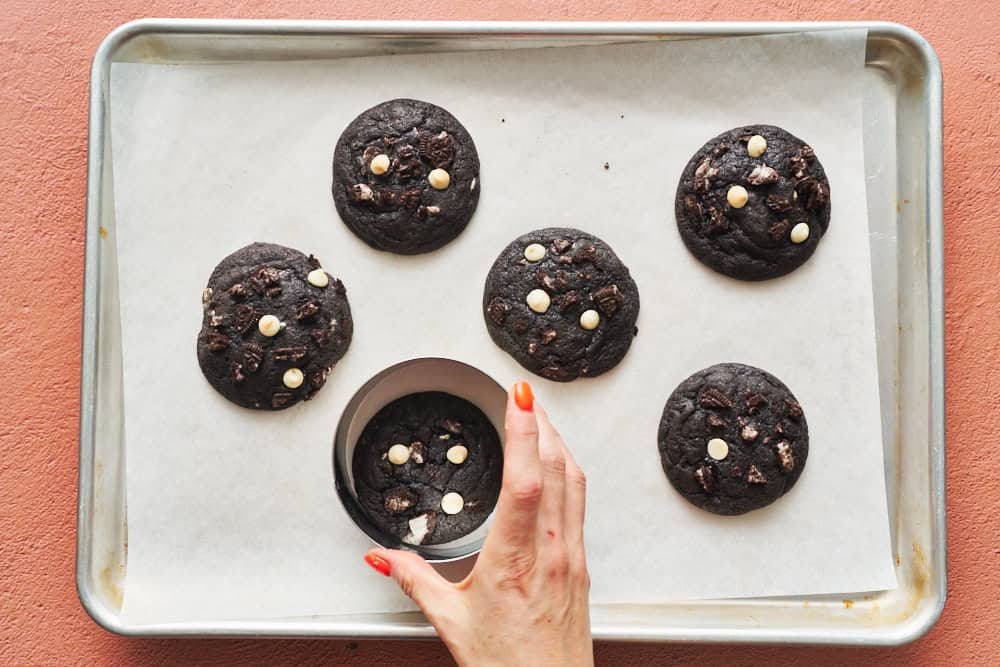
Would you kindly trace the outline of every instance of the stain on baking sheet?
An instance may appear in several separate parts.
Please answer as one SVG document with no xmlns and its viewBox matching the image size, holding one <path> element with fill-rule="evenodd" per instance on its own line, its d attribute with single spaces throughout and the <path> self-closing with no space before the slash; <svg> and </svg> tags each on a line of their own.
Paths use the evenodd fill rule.
<svg viewBox="0 0 1000 667">
<path fill-rule="evenodd" d="M 114 566 L 107 566 L 102 569 L 100 574 L 99 581 L 100 587 L 102 591 L 112 602 L 116 608 L 121 609 L 123 602 L 123 595 L 120 583 L 124 578 L 124 568 L 121 564 Z"/>
<path fill-rule="evenodd" d="M 930 570 L 926 553 L 919 543 L 913 541 L 912 546 L 913 557 L 911 565 L 912 580 L 909 586 L 909 592 L 908 596 L 895 613 L 882 615 L 878 604 L 874 604 L 871 609 L 868 620 L 875 624 L 894 625 L 902 622 L 913 616 L 929 592 Z M 901 565 L 901 555 L 895 555 L 897 566 Z M 899 586 L 903 586 L 902 580 Z"/>
<path fill-rule="evenodd" d="M 922 547 L 917 542 L 913 542 L 912 547 L 914 558 L 913 568 L 914 586 L 916 593 L 915 598 L 918 602 L 927 591 L 929 576 L 929 568 L 926 555 Z"/>
</svg>

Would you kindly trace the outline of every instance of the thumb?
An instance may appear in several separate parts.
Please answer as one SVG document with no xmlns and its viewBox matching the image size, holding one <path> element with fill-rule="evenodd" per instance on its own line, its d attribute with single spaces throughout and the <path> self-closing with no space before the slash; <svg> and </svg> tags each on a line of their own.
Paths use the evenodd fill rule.
<svg viewBox="0 0 1000 667">
<path fill-rule="evenodd" d="M 365 555 L 365 560 L 372 567 L 386 576 L 392 576 L 404 594 L 411 598 L 428 617 L 436 616 L 435 612 L 448 603 L 455 591 L 451 583 L 445 579 L 425 560 L 413 552 L 385 549 L 374 549 Z"/>
</svg>

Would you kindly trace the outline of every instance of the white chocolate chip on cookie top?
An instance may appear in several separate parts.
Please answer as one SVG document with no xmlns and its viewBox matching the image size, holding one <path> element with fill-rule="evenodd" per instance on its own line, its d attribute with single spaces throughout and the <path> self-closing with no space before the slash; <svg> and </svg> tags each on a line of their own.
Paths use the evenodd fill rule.
<svg viewBox="0 0 1000 667">
<path fill-rule="evenodd" d="M 268 314 L 261 317 L 258 323 L 258 329 L 261 334 L 268 337 L 272 337 L 278 334 L 282 328 L 282 323 L 276 316 Z"/>
<path fill-rule="evenodd" d="M 282 380 L 285 386 L 291 389 L 295 389 L 301 386 L 304 380 L 304 373 L 298 368 L 289 368 L 284 372 Z"/>
<path fill-rule="evenodd" d="M 737 209 L 744 207 L 748 201 L 748 192 L 742 185 L 732 185 L 727 192 L 727 200 L 730 206 Z"/>
<path fill-rule="evenodd" d="M 533 311 L 540 314 L 545 313 L 548 309 L 551 303 L 551 298 L 543 289 L 534 289 L 527 294 L 526 302 Z"/>
<path fill-rule="evenodd" d="M 468 456 L 468 449 L 463 445 L 454 445 L 447 450 L 446 456 L 449 462 L 458 465 L 464 463 Z"/>
<path fill-rule="evenodd" d="M 307 280 L 310 284 L 316 287 L 323 288 L 327 287 L 329 283 L 329 275 L 322 269 L 314 269 L 308 273 Z"/>
<path fill-rule="evenodd" d="M 385 154 L 379 154 L 372 159 L 369 166 L 372 173 L 376 175 L 383 175 L 389 170 L 391 163 L 389 156 Z"/>
<path fill-rule="evenodd" d="M 759 157 L 766 151 L 767 147 L 766 139 L 760 135 L 754 135 L 747 141 L 747 152 L 750 157 Z"/>
<path fill-rule="evenodd" d="M 579 322 L 581 327 L 586 330 L 592 330 L 597 328 L 600 322 L 600 314 L 595 310 L 591 309 L 583 312 L 580 317 Z"/>
<path fill-rule="evenodd" d="M 545 257 L 546 253 L 545 247 L 537 243 L 532 243 L 525 248 L 524 253 L 524 258 L 531 262 L 537 262 L 541 260 Z"/>
<path fill-rule="evenodd" d="M 729 447 L 725 440 L 718 438 L 711 438 L 707 444 L 707 452 L 710 457 L 718 461 L 725 459 L 728 455 L 729 451 Z"/>
<path fill-rule="evenodd" d="M 792 243 L 799 244 L 803 243 L 808 239 L 810 231 L 807 223 L 802 222 L 795 225 L 792 229 L 790 235 L 790 239 Z"/>
<path fill-rule="evenodd" d="M 398 443 L 392 445 L 389 449 L 387 455 L 389 462 L 395 465 L 403 465 L 410 459 L 410 448 L 404 444 Z"/>
<path fill-rule="evenodd" d="M 436 168 L 431 170 L 427 177 L 428 182 L 434 189 L 441 190 L 448 188 L 450 184 L 450 174 L 445 170 L 440 168 Z"/>
<path fill-rule="evenodd" d="M 444 495 L 441 500 L 441 509 L 447 514 L 452 515 L 460 513 L 464 507 L 464 500 L 461 495 L 455 492 L 449 492 Z"/>
</svg>

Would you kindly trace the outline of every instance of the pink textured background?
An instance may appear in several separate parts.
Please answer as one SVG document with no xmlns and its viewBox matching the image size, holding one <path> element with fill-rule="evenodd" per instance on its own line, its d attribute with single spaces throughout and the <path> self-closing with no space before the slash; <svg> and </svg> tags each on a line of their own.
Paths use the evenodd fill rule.
<svg viewBox="0 0 1000 667">
<path fill-rule="evenodd" d="M 113 3 L 5 1 L 0 13 L 0 319 L 4 332 L 0 353 L 0 385 L 6 389 L 0 435 L 0 664 L 403 664 L 442 664 L 448 655 L 439 643 L 228 640 L 136 640 L 111 635 L 94 624 L 80 607 L 74 587 L 81 294 L 84 238 L 88 76 L 91 58 L 103 37 L 119 23 L 144 16 L 368 19 L 649 20 L 809 20 L 874 19 L 904 22 L 921 32 L 940 53 L 945 79 L 945 246 L 947 357 L 949 596 L 942 620 L 924 639 L 896 650 L 766 648 L 603 644 L 596 649 L 601 664 L 683 664 L 716 665 L 764 663 L 963 665 L 1000 663 L 1000 458 L 996 450 L 1000 423 L 1000 323 L 1000 237 L 997 233 L 1000 156 L 1000 13 L 975 0 L 839 0 L 771 0 L 763 9 L 731 8 L 715 0 L 658 3 L 652 0 L 506 1 L 384 0 L 380 3 L 303 0 L 249 2 L 242 0 L 121 0 Z"/>
</svg>

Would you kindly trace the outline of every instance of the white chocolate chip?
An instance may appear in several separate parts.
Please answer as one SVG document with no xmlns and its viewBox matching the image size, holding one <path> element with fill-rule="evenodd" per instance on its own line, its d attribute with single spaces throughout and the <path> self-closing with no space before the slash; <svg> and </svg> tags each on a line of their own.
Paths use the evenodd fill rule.
<svg viewBox="0 0 1000 667">
<path fill-rule="evenodd" d="M 747 147 L 747 151 L 750 157 L 759 157 L 766 151 L 767 145 L 766 139 L 760 135 L 754 135 L 748 140 Z"/>
<path fill-rule="evenodd" d="M 297 368 L 289 368 L 284 372 L 282 380 L 284 385 L 288 388 L 295 389 L 302 385 L 304 378 L 303 372 Z"/>
<path fill-rule="evenodd" d="M 329 283 L 329 278 L 326 272 L 322 269 L 314 269 L 308 273 L 307 278 L 308 282 L 312 285 L 321 288 L 327 287 Z"/>
<path fill-rule="evenodd" d="M 545 247 L 537 243 L 532 243 L 525 248 L 524 252 L 524 256 L 528 261 L 537 262 L 544 258 L 546 254 L 546 251 Z"/>
<path fill-rule="evenodd" d="M 402 541 L 412 545 L 420 545 L 429 533 L 431 528 L 431 515 L 426 513 L 418 516 L 408 521 L 409 533 L 401 539 Z"/>
<path fill-rule="evenodd" d="M 741 208 L 746 205 L 748 198 L 748 192 L 742 185 L 732 185 L 727 192 L 727 200 L 731 207 L 736 208 Z"/>
<path fill-rule="evenodd" d="M 545 313 L 549 308 L 551 301 L 550 297 L 543 289 L 535 289 L 528 293 L 526 300 L 527 304 L 534 312 L 541 313 Z"/>
<path fill-rule="evenodd" d="M 379 154 L 374 157 L 370 163 L 370 169 L 373 174 L 380 175 L 387 173 L 391 163 L 389 156 L 385 154 Z"/>
<path fill-rule="evenodd" d="M 388 460 L 395 465 L 401 465 L 406 463 L 410 457 L 410 452 L 409 447 L 403 444 L 393 444 L 388 451 Z"/>
<path fill-rule="evenodd" d="M 426 205 L 425 210 L 429 215 L 435 215 L 440 213 L 440 207 L 436 206 L 427 206 Z"/>
<path fill-rule="evenodd" d="M 808 239 L 810 231 L 807 223 L 802 222 L 795 225 L 792 229 L 790 235 L 790 239 L 793 243 L 798 244 L 805 242 Z"/>
<path fill-rule="evenodd" d="M 213 292 L 212 288 L 206 287 L 202 293 L 202 301 L 203 305 L 207 305 L 212 298 Z"/>
<path fill-rule="evenodd" d="M 446 514 L 453 515 L 461 512 L 464 507 L 464 500 L 460 494 L 453 492 L 449 492 L 444 495 L 441 500 L 441 508 Z"/>
<path fill-rule="evenodd" d="M 468 453 L 468 449 L 462 445 L 454 445 L 447 450 L 446 457 L 452 463 L 456 465 L 460 465 L 467 459 Z"/>
<path fill-rule="evenodd" d="M 723 460 L 728 456 L 729 448 L 725 440 L 718 438 L 713 438 L 708 441 L 707 448 L 708 455 L 715 460 Z"/>
<path fill-rule="evenodd" d="M 263 315 L 258 322 L 258 329 L 261 334 L 268 337 L 272 337 L 278 334 L 282 328 L 282 323 L 275 315 Z"/>
<path fill-rule="evenodd" d="M 579 319 L 580 326 L 586 330 L 593 330 L 600 324 L 600 317 L 597 311 L 590 309 L 592 310 L 587 310 L 582 313 Z"/>
<path fill-rule="evenodd" d="M 473 178 L 470 185 L 470 191 L 475 190 L 477 183 L 477 179 Z"/>
<path fill-rule="evenodd" d="M 450 176 L 448 172 L 440 168 L 433 169 L 426 178 L 432 187 L 438 190 L 446 189 L 450 184 Z"/>
</svg>

